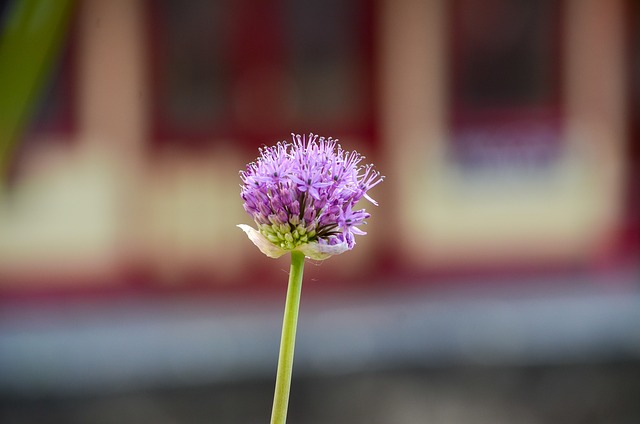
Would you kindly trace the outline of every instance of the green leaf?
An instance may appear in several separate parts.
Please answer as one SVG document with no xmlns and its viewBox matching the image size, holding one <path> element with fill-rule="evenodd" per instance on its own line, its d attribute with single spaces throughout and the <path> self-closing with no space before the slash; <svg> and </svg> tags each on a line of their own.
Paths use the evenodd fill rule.
<svg viewBox="0 0 640 424">
<path fill-rule="evenodd" d="M 15 0 L 8 6 L 0 38 L 0 188 L 5 177 L 12 153 L 23 129 L 29 118 L 36 100 L 50 72 L 67 28 L 74 0 Z"/>
</svg>

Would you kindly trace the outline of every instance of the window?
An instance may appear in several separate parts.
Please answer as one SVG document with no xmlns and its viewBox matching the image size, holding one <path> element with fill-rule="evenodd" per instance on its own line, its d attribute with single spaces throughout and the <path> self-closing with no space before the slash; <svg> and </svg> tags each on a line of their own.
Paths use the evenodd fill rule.
<svg viewBox="0 0 640 424">
<path fill-rule="evenodd" d="M 451 101 L 450 120 L 452 140 L 452 152 L 455 162 L 465 169 L 481 169 L 539 167 L 552 163 L 559 153 L 561 122 L 561 96 L 560 7 L 558 2 L 553 0 L 530 1 L 526 0 L 454 0 L 452 8 Z"/>
<path fill-rule="evenodd" d="M 373 122 L 371 36 L 372 28 L 370 2 L 355 0 L 346 1 L 292 0 L 201 0 L 185 3 L 166 1 L 149 2 L 151 11 L 152 127 L 154 143 L 205 146 L 225 139 L 244 140 L 253 145 L 288 135 L 292 131 L 310 131 L 353 136 L 370 136 Z"/>
</svg>

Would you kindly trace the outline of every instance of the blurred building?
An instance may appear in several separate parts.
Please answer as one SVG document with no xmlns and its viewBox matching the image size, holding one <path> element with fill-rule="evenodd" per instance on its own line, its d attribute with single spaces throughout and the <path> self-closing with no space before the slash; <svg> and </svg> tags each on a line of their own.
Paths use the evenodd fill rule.
<svg viewBox="0 0 640 424">
<path fill-rule="evenodd" d="M 274 370 L 287 259 L 267 260 L 235 225 L 250 222 L 240 205 L 238 172 L 258 155 L 258 147 L 308 132 L 339 138 L 344 149 L 361 151 L 387 178 L 370 193 L 379 203 L 354 251 L 305 268 L 309 301 L 302 316 L 297 362 L 301 375 L 328 372 L 334 379 L 352 370 L 473 364 L 520 367 L 630 360 L 619 375 L 637 375 L 640 306 L 637 281 L 639 267 L 640 3 L 634 0 L 190 0 L 80 0 L 49 84 L 14 155 L 6 191 L 0 197 L 0 393 L 65 393 L 100 387 L 121 390 L 261 378 Z M 499 390 L 560 387 L 531 373 L 512 385 L 497 383 Z M 412 387 L 394 387 L 398 401 L 407 393 L 435 394 L 417 376 L 400 379 Z M 597 372 L 570 381 L 606 381 L 595 394 L 619 386 Z M 489 422 L 541 422 L 519 411 Z M 390 422 L 422 422 L 419 407 L 412 418 L 389 418 Z M 576 395 L 576 404 L 589 405 L 589 398 Z M 299 395 L 313 405 L 314 392 Z M 451 411 L 436 399 L 429 404 Z"/>
<path fill-rule="evenodd" d="M 382 202 L 370 221 L 371 232 L 348 258 L 336 258 L 322 270 L 331 279 L 365 279 L 385 275 L 472 272 L 501 269 L 538 269 L 616 264 L 637 256 L 637 228 L 633 223 L 638 154 L 634 147 L 638 132 L 637 45 L 637 4 L 623 1 L 401 1 L 312 1 L 190 2 L 89 0 L 80 2 L 49 91 L 15 159 L 11 188 L 0 216 L 0 273 L 3 292 L 33 288 L 111 286 L 133 278 L 153 285 L 246 284 L 260 274 L 246 273 L 245 260 L 262 266 L 263 261 L 234 225 L 246 221 L 238 197 L 238 170 L 257 155 L 257 147 L 287 138 L 291 132 L 312 132 L 339 137 L 345 147 L 363 151 L 389 179 L 374 193 Z"/>
</svg>

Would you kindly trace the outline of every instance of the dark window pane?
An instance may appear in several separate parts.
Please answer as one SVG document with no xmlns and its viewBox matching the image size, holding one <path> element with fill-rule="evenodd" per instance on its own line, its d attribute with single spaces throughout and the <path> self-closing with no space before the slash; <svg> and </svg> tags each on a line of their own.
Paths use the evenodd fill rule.
<svg viewBox="0 0 640 424">
<path fill-rule="evenodd" d="M 553 48 L 554 16 L 555 8 L 552 1 L 508 0 L 460 0 L 457 17 L 459 28 L 456 35 L 458 48 L 457 100 L 462 105 L 476 108 L 507 107 L 535 104 L 550 100 L 554 88 L 553 73 L 554 59 Z"/>
<path fill-rule="evenodd" d="M 551 163 L 558 156 L 560 135 L 560 8 L 557 0 L 455 0 L 452 9 L 452 49 L 451 102 L 452 148 L 457 161 L 467 168 L 517 167 L 530 166 L 537 167 Z"/>
<path fill-rule="evenodd" d="M 172 137 L 204 135 L 223 122 L 228 109 L 230 76 L 225 55 L 224 25 L 228 8 L 225 1 L 193 0 L 187 4 L 169 0 L 163 0 L 156 5 L 155 53 L 157 57 L 157 63 L 152 71 L 156 73 L 158 83 L 156 87 L 158 99 L 158 115 L 156 119 L 161 129 L 161 137 Z"/>
<path fill-rule="evenodd" d="M 290 45 L 291 74 L 290 95 L 291 106 L 296 122 L 308 124 L 341 124 L 362 120 L 366 112 L 368 75 L 370 70 L 364 41 L 368 30 L 367 15 L 362 4 L 356 1 L 326 0 L 288 0 L 288 41 Z"/>
</svg>

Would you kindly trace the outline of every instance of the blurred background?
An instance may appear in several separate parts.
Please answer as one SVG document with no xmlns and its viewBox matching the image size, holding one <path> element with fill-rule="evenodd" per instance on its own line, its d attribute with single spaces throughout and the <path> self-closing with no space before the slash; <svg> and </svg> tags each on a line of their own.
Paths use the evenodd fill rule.
<svg viewBox="0 0 640 424">
<path fill-rule="evenodd" d="M 308 132 L 339 138 L 344 148 L 361 151 L 387 179 L 370 193 L 379 203 L 354 251 L 306 266 L 289 418 L 295 423 L 640 423 L 640 191 L 640 2 L 633 0 L 189 0 L 80 0 L 76 1 L 0 0 L 0 413 L 1 423 L 266 423 L 270 412 L 289 259 L 269 260 L 234 225 L 251 221 L 241 208 L 238 171 L 257 157 L 259 147 Z"/>
</svg>

